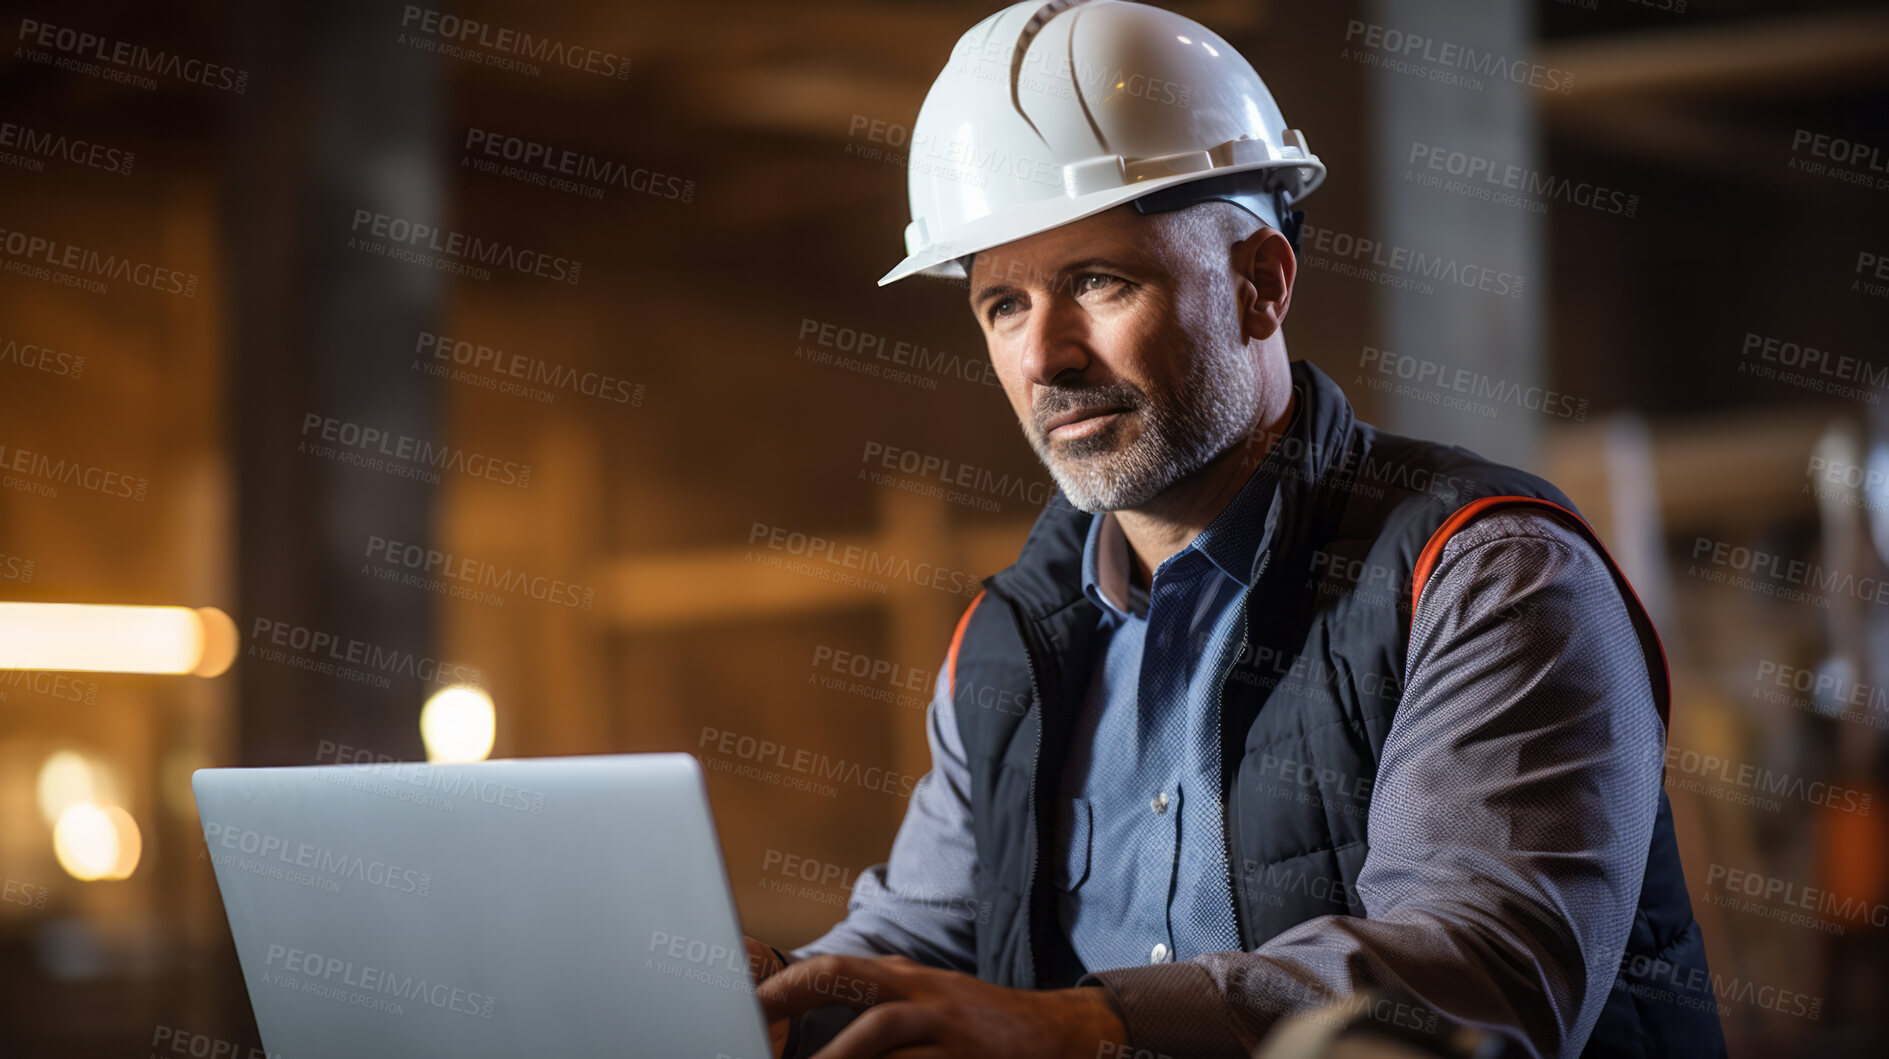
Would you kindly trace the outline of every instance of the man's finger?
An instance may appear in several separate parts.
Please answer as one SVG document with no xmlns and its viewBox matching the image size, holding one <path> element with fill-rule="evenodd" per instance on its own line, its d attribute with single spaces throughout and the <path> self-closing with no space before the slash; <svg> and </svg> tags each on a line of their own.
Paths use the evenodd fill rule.
<svg viewBox="0 0 1889 1059">
<path fill-rule="evenodd" d="M 936 1044 L 936 1010 L 927 1004 L 901 1001 L 877 1006 L 855 1019 L 815 1055 L 812 1059 L 880 1059 L 888 1053 Z"/>
<path fill-rule="evenodd" d="M 748 967 L 752 980 L 759 983 L 780 970 L 783 964 L 776 956 L 771 947 L 751 937 L 744 936 L 744 940 L 748 962 Z"/>
<path fill-rule="evenodd" d="M 896 961 L 879 958 L 824 955 L 795 963 L 771 976 L 755 990 L 768 1020 L 792 1017 L 814 1008 L 840 1003 L 861 1010 L 887 1000 L 904 998 L 911 969 L 918 966 L 907 961 Z"/>
</svg>

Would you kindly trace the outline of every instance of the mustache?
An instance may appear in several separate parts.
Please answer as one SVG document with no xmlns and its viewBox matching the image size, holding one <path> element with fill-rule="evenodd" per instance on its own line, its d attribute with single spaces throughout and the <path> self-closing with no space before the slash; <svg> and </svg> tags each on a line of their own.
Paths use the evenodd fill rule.
<svg viewBox="0 0 1889 1059">
<path fill-rule="evenodd" d="M 1037 437 L 1045 436 L 1050 420 L 1069 412 L 1110 409 L 1145 410 L 1151 403 L 1147 394 L 1135 385 L 1124 381 L 1080 387 L 1052 387 L 1039 389 L 1037 403 L 1032 413 L 1032 425 Z"/>
</svg>

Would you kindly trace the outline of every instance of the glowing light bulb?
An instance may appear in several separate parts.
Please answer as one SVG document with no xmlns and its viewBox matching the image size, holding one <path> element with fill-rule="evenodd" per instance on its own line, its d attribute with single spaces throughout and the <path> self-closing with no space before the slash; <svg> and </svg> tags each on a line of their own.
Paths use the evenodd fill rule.
<svg viewBox="0 0 1889 1059">
<path fill-rule="evenodd" d="M 214 608 L 156 607 L 70 604 L 0 603 L 0 669 L 214 675 L 224 672 L 235 659 L 239 640 L 235 626 L 229 616 Z"/>
<path fill-rule="evenodd" d="M 135 871 L 141 859 L 142 847 L 141 831 L 136 821 L 128 811 L 116 805 L 106 805 L 101 808 L 114 830 L 116 841 L 116 854 L 112 867 L 103 874 L 105 880 L 121 880 L 129 878 Z"/>
<path fill-rule="evenodd" d="M 481 761 L 490 755 L 495 742 L 496 714 L 494 700 L 481 688 L 455 684 L 437 692 L 426 701 L 420 714 L 420 728 L 429 761 L 445 763 Z"/>
</svg>

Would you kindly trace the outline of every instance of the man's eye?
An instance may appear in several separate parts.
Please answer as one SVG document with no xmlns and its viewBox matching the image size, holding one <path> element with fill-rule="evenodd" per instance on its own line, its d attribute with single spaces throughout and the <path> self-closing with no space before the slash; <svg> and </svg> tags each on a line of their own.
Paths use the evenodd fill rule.
<svg viewBox="0 0 1889 1059">
<path fill-rule="evenodd" d="M 1076 283 L 1077 294 L 1105 290 L 1119 282 L 1115 277 L 1104 274 L 1091 273 L 1079 276 Z"/>
<path fill-rule="evenodd" d="M 990 313 L 992 319 L 1009 315 L 1014 309 L 1017 303 L 1016 298 L 1003 298 L 991 306 Z"/>
</svg>

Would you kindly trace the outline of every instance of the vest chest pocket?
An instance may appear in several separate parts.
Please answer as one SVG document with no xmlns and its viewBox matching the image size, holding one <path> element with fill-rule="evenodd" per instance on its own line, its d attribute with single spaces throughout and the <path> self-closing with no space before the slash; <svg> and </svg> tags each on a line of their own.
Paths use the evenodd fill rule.
<svg viewBox="0 0 1889 1059">
<path fill-rule="evenodd" d="M 1061 856 L 1052 858 L 1052 882 L 1064 891 L 1075 892 L 1089 875 L 1092 836 L 1091 806 L 1087 799 L 1067 799 L 1060 802 L 1056 834 L 1064 838 L 1066 845 Z"/>
</svg>

